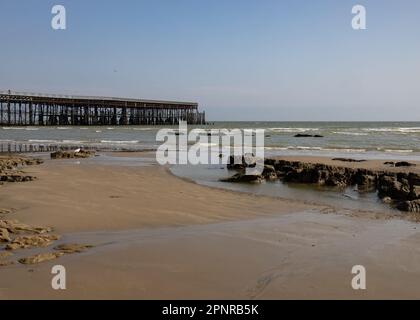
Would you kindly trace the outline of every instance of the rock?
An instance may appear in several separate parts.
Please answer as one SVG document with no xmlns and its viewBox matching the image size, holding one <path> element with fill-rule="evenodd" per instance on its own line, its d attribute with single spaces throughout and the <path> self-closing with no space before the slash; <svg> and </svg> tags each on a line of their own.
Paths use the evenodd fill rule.
<svg viewBox="0 0 420 320">
<path fill-rule="evenodd" d="M 223 182 L 242 183 L 260 183 L 263 181 L 263 177 L 260 175 L 247 175 L 242 173 L 238 173 L 231 177 L 226 179 L 222 179 L 221 181 Z"/>
<path fill-rule="evenodd" d="M 377 177 L 373 175 L 363 174 L 357 174 L 354 179 L 355 183 L 359 186 L 372 186 L 376 185 Z"/>
<path fill-rule="evenodd" d="M 414 164 L 404 161 L 400 162 L 395 163 L 395 167 L 409 167 L 416 166 L 416 164 Z"/>
<path fill-rule="evenodd" d="M 395 162 L 385 162 L 384 165 L 386 165 L 395 166 Z"/>
<path fill-rule="evenodd" d="M 64 159 L 83 158 L 87 158 L 91 157 L 95 155 L 95 152 L 93 151 L 81 150 L 76 150 L 79 152 L 73 151 L 59 151 L 51 153 L 51 159 Z"/>
<path fill-rule="evenodd" d="M 4 259 L 9 257 L 14 254 L 10 253 L 12 252 L 6 251 L 0 251 L 0 259 Z"/>
<path fill-rule="evenodd" d="M 11 214 L 15 211 L 12 209 L 0 209 L 0 215 L 6 215 Z"/>
<path fill-rule="evenodd" d="M 336 158 L 332 159 L 333 161 L 348 162 L 358 163 L 362 162 L 366 162 L 366 160 L 359 160 L 347 158 Z"/>
<path fill-rule="evenodd" d="M 386 204 L 392 204 L 393 201 L 392 198 L 388 197 L 384 197 L 383 199 L 382 197 L 382 202 Z"/>
<path fill-rule="evenodd" d="M 265 165 L 264 168 L 262 175 L 263 177 L 264 178 L 268 180 L 276 180 L 278 178 L 276 170 L 273 165 Z"/>
<path fill-rule="evenodd" d="M 5 182 L 13 182 L 11 183 L 20 182 L 27 182 L 35 180 L 35 177 L 21 174 L 2 174 L 4 175 L 0 175 L 0 181 Z"/>
<path fill-rule="evenodd" d="M 256 160 L 254 156 L 255 155 L 235 156 L 231 155 L 230 157 L 229 155 L 229 160 L 227 166 L 228 169 L 241 170 L 243 170 L 247 168 L 254 168 L 256 165 Z"/>
<path fill-rule="evenodd" d="M 64 255 L 64 253 L 60 252 L 56 252 L 54 253 L 44 253 L 40 254 L 30 257 L 19 259 L 19 263 L 27 265 L 32 264 L 37 264 L 43 262 L 50 261 L 58 258 Z"/>
<path fill-rule="evenodd" d="M 32 181 L 37 178 L 28 175 L 16 169 L 23 166 L 33 165 L 42 163 L 42 160 L 38 159 L 34 159 L 17 157 L 0 157 L 0 184 L 7 182 L 23 182 Z"/>
<path fill-rule="evenodd" d="M 249 177 L 239 174 L 225 180 L 231 182 L 260 182 L 263 178 L 270 179 L 275 177 L 281 178 L 286 182 L 315 184 L 338 187 L 342 188 L 350 186 L 357 185 L 359 192 L 369 192 L 378 190 L 378 195 L 382 198 L 384 203 L 401 203 L 400 207 L 406 206 L 408 210 L 416 210 L 416 202 L 412 202 L 420 199 L 420 175 L 417 173 L 401 171 L 396 173 L 379 170 L 374 170 L 363 168 L 353 168 L 322 164 L 283 160 L 269 159 L 264 160 L 265 165 L 262 177 Z M 343 158 L 335 158 L 334 161 L 351 162 L 362 162 L 367 160 L 359 160 Z M 401 166 L 414 165 L 405 162 L 401 162 L 396 165 Z"/>
<path fill-rule="evenodd" d="M 407 178 L 410 184 L 411 185 L 416 186 L 420 186 L 420 175 L 415 173 L 409 173 Z"/>
<path fill-rule="evenodd" d="M 18 237 L 12 240 L 11 243 L 6 246 L 6 250 L 29 249 L 29 248 L 40 247 L 46 247 L 50 245 L 55 241 L 59 239 L 60 237 L 56 235 L 36 235 L 32 236 L 26 236 Z"/>
<path fill-rule="evenodd" d="M 63 244 L 54 248 L 54 249 L 64 253 L 66 254 L 81 253 L 93 247 L 92 245 L 73 244 Z"/>
<path fill-rule="evenodd" d="M 5 242 L 11 242 L 11 240 L 8 230 L 5 228 L 0 228 L 0 243 Z"/>
<path fill-rule="evenodd" d="M 410 198 L 414 200 L 419 199 L 420 199 L 420 185 L 416 185 L 418 186 L 412 186 L 412 189 L 410 194 Z"/>
<path fill-rule="evenodd" d="M 48 227 L 35 227 L 20 223 L 19 221 L 15 220 L 0 220 L 0 228 L 4 228 L 8 230 L 9 232 L 14 234 L 25 233 L 44 234 L 52 231 L 52 228 Z"/>
<path fill-rule="evenodd" d="M 338 175 L 334 175 L 325 180 L 325 185 L 334 187 L 338 187 L 343 188 L 347 186 L 347 184 L 344 179 L 343 176 Z"/>
<path fill-rule="evenodd" d="M 398 203 L 397 207 L 399 210 L 407 212 L 420 213 L 420 200 L 415 200 L 411 201 L 406 201 Z"/>
<path fill-rule="evenodd" d="M 6 267 L 14 264 L 14 262 L 12 261 L 0 261 L 0 267 Z"/>
<path fill-rule="evenodd" d="M 404 183 L 399 182 L 395 176 L 389 176 L 385 175 L 380 178 L 378 184 L 378 189 L 380 196 L 388 196 L 393 199 L 400 200 L 405 200 L 409 198 L 410 192 L 410 186 Z"/>
<path fill-rule="evenodd" d="M 310 137 L 319 138 L 323 138 L 323 136 L 322 135 L 318 135 L 302 134 L 297 134 L 293 137 L 299 138 Z"/>
</svg>

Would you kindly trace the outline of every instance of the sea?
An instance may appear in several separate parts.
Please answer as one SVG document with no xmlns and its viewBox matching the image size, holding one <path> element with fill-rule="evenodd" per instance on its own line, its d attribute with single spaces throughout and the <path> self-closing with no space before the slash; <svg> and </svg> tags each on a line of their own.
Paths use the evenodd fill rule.
<svg viewBox="0 0 420 320">
<path fill-rule="evenodd" d="M 265 129 L 265 153 L 269 155 L 315 155 L 360 157 L 370 159 L 397 159 L 420 160 L 420 122 L 215 122 L 211 124 L 199 127 L 206 130 L 217 129 Z M 152 126 L 98 127 L 91 127 L 0 127 L 0 144 L 4 150 L 10 145 L 55 146 L 59 146 L 95 148 L 99 150 L 118 150 L 129 151 L 156 150 L 161 143 L 156 141 L 157 131 L 166 127 Z M 320 135 L 324 138 L 295 138 L 296 134 Z M 190 125 L 189 129 L 198 128 Z M 177 127 L 172 127 L 175 131 Z"/>
</svg>

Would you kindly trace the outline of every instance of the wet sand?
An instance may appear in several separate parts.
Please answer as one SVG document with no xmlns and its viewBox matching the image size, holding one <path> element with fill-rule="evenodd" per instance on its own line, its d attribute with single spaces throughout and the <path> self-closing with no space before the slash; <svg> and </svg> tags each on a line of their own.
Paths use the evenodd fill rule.
<svg viewBox="0 0 420 320">
<path fill-rule="evenodd" d="M 118 165 L 118 161 L 102 164 L 100 158 L 77 161 L 47 161 L 43 166 L 24 168 L 38 177 L 38 181 L 1 186 L 0 207 L 17 209 L 12 218 L 30 224 L 51 226 L 63 236 L 59 243 L 89 243 L 96 247 L 81 254 L 67 255 L 57 260 L 31 266 L 14 265 L 0 268 L 0 298 L 41 299 L 51 298 L 160 299 L 242 299 L 281 299 L 302 298 L 306 299 L 403 298 L 418 298 L 420 290 L 417 284 L 420 274 L 420 234 L 416 223 L 379 214 L 372 215 L 347 211 L 343 214 L 336 214 L 336 209 L 325 206 L 244 194 L 200 186 L 172 176 L 167 169 L 151 164 Z M 67 290 L 58 292 L 51 289 L 51 267 L 57 264 L 65 265 L 67 272 Z M 351 288 L 351 268 L 360 263 L 367 268 L 367 291 L 356 291 Z M 47 251 L 51 248 L 20 251 L 17 255 Z M 137 156 L 123 154 L 122 159 Z"/>
</svg>

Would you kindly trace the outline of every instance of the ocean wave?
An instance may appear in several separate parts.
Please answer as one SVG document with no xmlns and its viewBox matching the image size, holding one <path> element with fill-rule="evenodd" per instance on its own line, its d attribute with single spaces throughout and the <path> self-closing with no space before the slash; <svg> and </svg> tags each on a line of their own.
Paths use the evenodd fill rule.
<svg viewBox="0 0 420 320">
<path fill-rule="evenodd" d="M 291 133 L 295 133 L 311 131 L 319 131 L 319 128 L 296 128 L 288 127 L 285 127 L 281 128 L 269 128 L 267 129 L 273 132 L 280 132 Z"/>
<path fill-rule="evenodd" d="M 44 139 L 46 140 L 40 139 L 30 139 L 32 140 L 28 140 L 28 142 L 33 143 L 62 143 L 62 140 L 52 140 Z"/>
<path fill-rule="evenodd" d="M 89 142 L 77 140 L 62 140 L 62 143 L 67 144 L 80 144 L 87 143 Z"/>
<path fill-rule="evenodd" d="M 131 130 L 138 131 L 152 131 L 157 129 L 154 128 L 134 128 Z"/>
<path fill-rule="evenodd" d="M 332 133 L 337 134 L 344 135 L 361 136 L 366 136 L 369 134 L 367 133 L 354 132 L 342 131 L 336 131 Z"/>
<path fill-rule="evenodd" d="M 396 128 L 390 127 L 385 127 L 381 128 L 362 128 L 362 131 L 371 132 L 387 132 L 404 134 L 411 133 L 420 133 L 420 127 L 394 127 Z"/>
<path fill-rule="evenodd" d="M 117 140 L 118 141 L 110 140 L 101 140 L 101 143 L 108 144 L 136 144 L 141 142 L 138 140 L 129 140 L 125 141 Z"/>
<path fill-rule="evenodd" d="M 284 147 L 265 147 L 265 149 L 270 150 L 292 150 L 313 151 L 328 151 L 351 152 L 366 152 L 367 150 L 368 149 L 360 148 L 328 148 L 312 146 L 308 147 L 309 146 L 288 146 Z"/>
<path fill-rule="evenodd" d="M 26 128 L 24 127 L 4 127 L 1 129 L 6 130 L 26 130 Z"/>
<path fill-rule="evenodd" d="M 383 152 L 394 153 L 412 153 L 415 151 L 411 149 L 386 149 L 382 151 L 385 151 Z"/>
</svg>

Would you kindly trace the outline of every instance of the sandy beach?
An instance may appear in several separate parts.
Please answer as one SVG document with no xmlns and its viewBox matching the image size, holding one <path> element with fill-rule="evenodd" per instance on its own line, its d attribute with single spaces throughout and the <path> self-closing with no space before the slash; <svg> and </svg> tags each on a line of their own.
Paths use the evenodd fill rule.
<svg viewBox="0 0 420 320">
<path fill-rule="evenodd" d="M 420 259 L 418 224 L 400 215 L 392 216 L 385 214 L 348 210 L 302 201 L 279 199 L 205 187 L 172 175 L 167 168 L 155 165 L 152 153 L 117 153 L 83 160 L 46 160 L 43 165 L 24 167 L 24 173 L 36 176 L 37 180 L 24 183 L 8 183 L 0 187 L 0 207 L 15 210 L 6 219 L 15 219 L 29 225 L 53 227 L 55 233 L 62 236 L 54 245 L 69 243 L 90 244 L 93 248 L 78 254 L 66 255 L 55 260 L 34 265 L 15 264 L 1 267 L 0 295 L 1 299 L 101 299 L 290 299 L 295 298 L 314 299 L 329 298 L 333 299 L 416 298 L 420 293 L 415 281 L 420 274 L 418 267 Z M 368 290 L 356 291 L 351 288 L 352 266 L 361 264 L 367 268 Z M 51 267 L 58 264 L 65 266 L 67 275 L 67 290 L 56 291 L 51 288 Z M 53 251 L 52 246 L 18 250 L 10 259 L 14 260 L 37 253 Z M 370 162 L 363 165 L 374 168 L 380 163 Z M 329 161 L 317 158 L 311 161 Z"/>
</svg>

